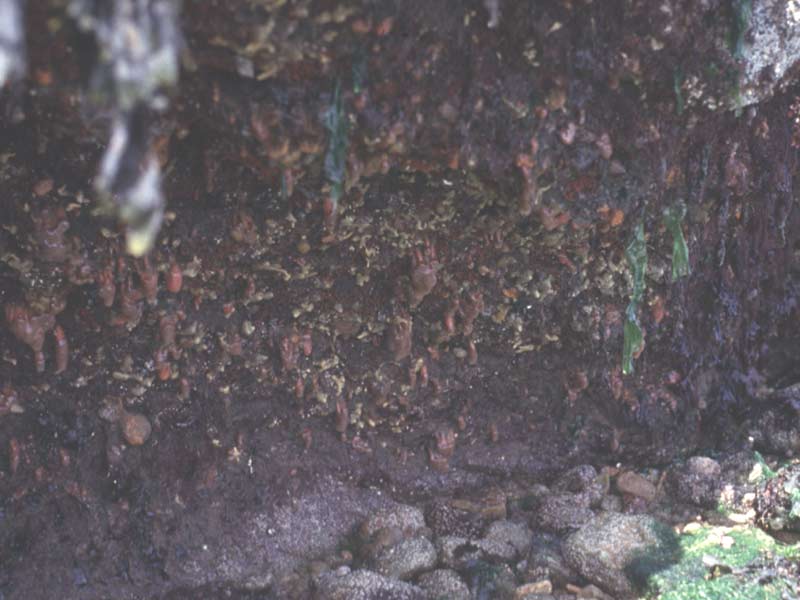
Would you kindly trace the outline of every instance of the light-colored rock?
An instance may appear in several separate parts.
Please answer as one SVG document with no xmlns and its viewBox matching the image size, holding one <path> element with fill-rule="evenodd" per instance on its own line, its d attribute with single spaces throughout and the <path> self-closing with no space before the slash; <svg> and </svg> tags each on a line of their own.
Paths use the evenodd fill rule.
<svg viewBox="0 0 800 600">
<path fill-rule="evenodd" d="M 535 595 L 539 596 L 545 594 L 551 594 L 552 590 L 552 584 L 547 578 L 539 581 L 522 585 L 516 589 L 515 598 L 517 600 L 526 600 L 532 596 Z"/>
<path fill-rule="evenodd" d="M 405 537 L 411 537 L 425 528 L 424 515 L 420 509 L 407 505 L 399 504 L 392 507 L 380 510 L 368 517 L 361 525 L 360 534 L 363 540 L 371 540 L 381 529 L 396 529 L 403 533 Z"/>
<path fill-rule="evenodd" d="M 603 513 L 569 536 L 562 546 L 564 556 L 567 562 L 588 580 L 614 596 L 628 598 L 636 595 L 635 582 L 628 577 L 644 565 L 645 560 L 649 566 L 663 560 L 667 561 L 672 558 L 674 534 L 664 525 L 648 515 L 625 515 L 617 513 Z"/>
<path fill-rule="evenodd" d="M 484 558 L 484 552 L 474 544 L 465 538 L 456 536 L 441 536 L 435 540 L 435 545 L 439 563 L 445 567 L 458 570 L 462 568 L 468 562 Z"/>
<path fill-rule="evenodd" d="M 712 508 L 718 505 L 721 488 L 721 466 L 713 459 L 700 456 L 691 457 L 685 464 L 674 469 L 670 477 L 675 495 L 678 500 L 707 508 Z"/>
<path fill-rule="evenodd" d="M 491 560 L 498 560 L 506 562 L 510 562 L 526 553 L 530 545 L 532 533 L 528 526 L 523 523 L 517 523 L 505 520 L 493 522 L 489 527 L 484 537 L 475 543 L 485 554 Z"/>
<path fill-rule="evenodd" d="M 621 512 L 623 508 L 623 504 L 622 500 L 619 496 L 615 495 L 606 495 L 602 500 L 599 506 L 600 509 L 606 512 Z"/>
<path fill-rule="evenodd" d="M 350 571 L 346 566 L 335 571 L 326 572 L 316 580 L 317 598 L 323 600 L 426 600 L 426 594 L 421 588 L 402 581 L 394 580 L 369 570 L 360 570 Z"/>
<path fill-rule="evenodd" d="M 429 598 L 439 600 L 462 600 L 470 597 L 469 589 L 457 573 L 450 569 L 439 569 L 424 574 L 419 578 L 418 585 L 427 592 Z"/>
<path fill-rule="evenodd" d="M 746 37 L 746 41 L 742 49 L 742 70 L 741 103 L 746 105 L 761 101 L 771 95 L 776 82 L 779 82 L 800 59 L 800 0 L 759 0 L 752 2 L 752 12 Z"/>
<path fill-rule="evenodd" d="M 405 580 L 412 578 L 424 571 L 433 569 L 436 565 L 437 559 L 437 552 L 432 543 L 424 537 L 416 537 L 401 542 L 383 551 L 374 562 L 375 571 L 388 577 Z"/>
<path fill-rule="evenodd" d="M 536 527 L 550 532 L 561 533 L 578 529 L 593 518 L 594 514 L 589 507 L 589 501 L 584 495 L 563 493 L 551 495 L 543 499 L 536 513 L 535 522 Z"/>
</svg>

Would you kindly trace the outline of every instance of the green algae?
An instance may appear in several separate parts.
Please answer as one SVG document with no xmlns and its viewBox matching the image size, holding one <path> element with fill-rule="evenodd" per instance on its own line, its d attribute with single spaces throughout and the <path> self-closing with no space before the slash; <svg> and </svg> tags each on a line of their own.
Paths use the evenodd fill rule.
<svg viewBox="0 0 800 600">
<path fill-rule="evenodd" d="M 678 541 L 680 548 L 680 560 L 667 568 L 650 576 L 648 581 L 649 593 L 646 598 L 654 600 L 780 600 L 798 593 L 797 576 L 800 558 L 800 544 L 782 545 L 758 528 L 744 526 L 728 527 L 716 527 L 704 526 L 694 533 L 681 535 Z"/>
<path fill-rule="evenodd" d="M 633 373 L 633 359 L 641 351 L 643 344 L 643 334 L 638 316 L 638 308 L 643 298 L 645 287 L 645 274 L 647 266 L 647 251 L 644 230 L 644 223 L 640 222 L 635 231 L 633 238 L 626 249 L 626 258 L 632 273 L 633 287 L 629 303 L 626 309 L 623 331 L 623 349 L 622 370 L 625 375 Z"/>
<path fill-rule="evenodd" d="M 672 266 L 672 281 L 675 281 L 690 274 L 690 269 L 688 251 L 688 247 L 682 229 L 682 222 L 686 214 L 686 207 L 684 203 L 679 203 L 674 206 L 665 209 L 663 215 L 665 225 L 671 234 L 673 239 Z"/>
</svg>

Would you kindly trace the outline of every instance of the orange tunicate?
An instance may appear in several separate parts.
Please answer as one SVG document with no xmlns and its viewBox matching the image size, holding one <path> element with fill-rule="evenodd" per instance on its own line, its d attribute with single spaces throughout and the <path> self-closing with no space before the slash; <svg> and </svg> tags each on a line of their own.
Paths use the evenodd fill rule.
<svg viewBox="0 0 800 600">
<path fill-rule="evenodd" d="M 166 287 L 169 292 L 175 294 L 179 293 L 182 287 L 182 272 L 179 266 L 173 262 L 166 274 Z"/>
<path fill-rule="evenodd" d="M 149 421 L 144 415 L 129 413 L 125 413 L 120 422 L 123 434 L 127 442 L 133 446 L 138 446 L 144 444 L 151 434 L 152 427 Z"/>
<path fill-rule="evenodd" d="M 165 381 L 169 379 L 171 375 L 171 368 L 169 363 L 165 363 L 159 367 L 158 372 L 158 377 L 160 381 Z"/>
</svg>

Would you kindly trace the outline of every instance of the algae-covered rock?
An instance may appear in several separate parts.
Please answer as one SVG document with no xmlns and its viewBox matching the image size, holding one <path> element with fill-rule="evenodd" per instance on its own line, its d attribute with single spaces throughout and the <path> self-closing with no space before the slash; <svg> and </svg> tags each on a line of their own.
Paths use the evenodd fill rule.
<svg viewBox="0 0 800 600">
<path fill-rule="evenodd" d="M 800 462 L 779 469 L 773 476 L 763 483 L 757 494 L 757 517 L 759 524 L 772 531 L 789 531 L 800 532 Z"/>
</svg>

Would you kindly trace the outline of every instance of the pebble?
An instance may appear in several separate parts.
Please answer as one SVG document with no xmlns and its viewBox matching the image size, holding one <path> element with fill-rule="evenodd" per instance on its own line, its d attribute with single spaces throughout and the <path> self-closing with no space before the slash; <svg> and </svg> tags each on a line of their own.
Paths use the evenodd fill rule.
<svg viewBox="0 0 800 600">
<path fill-rule="evenodd" d="M 536 582 L 523 585 L 517 588 L 515 594 L 515 599 L 520 600 L 527 600 L 532 596 L 536 595 L 551 594 L 552 590 L 552 584 L 547 578 Z"/>
<path fill-rule="evenodd" d="M 682 533 L 689 535 L 692 535 L 701 531 L 704 527 L 698 522 L 690 522 L 685 525 L 682 530 Z"/>
<path fill-rule="evenodd" d="M 616 483 L 617 488 L 620 492 L 641 498 L 648 502 L 653 502 L 657 493 L 656 487 L 652 483 L 642 476 L 632 471 L 626 471 L 617 476 Z"/>
</svg>

